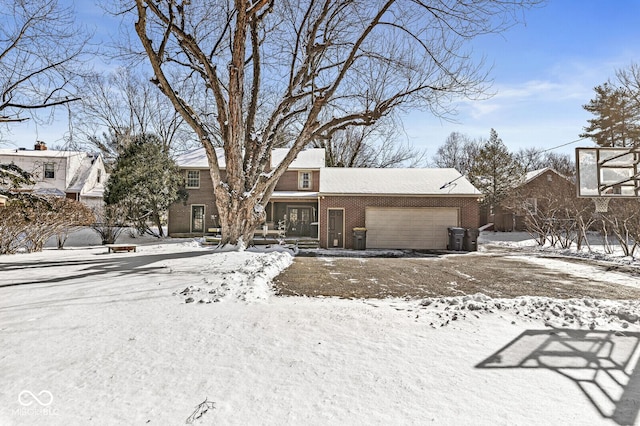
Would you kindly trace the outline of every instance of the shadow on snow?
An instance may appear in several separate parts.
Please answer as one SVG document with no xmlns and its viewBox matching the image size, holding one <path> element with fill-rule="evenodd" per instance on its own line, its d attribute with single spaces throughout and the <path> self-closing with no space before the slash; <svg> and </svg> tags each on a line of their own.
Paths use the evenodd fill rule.
<svg viewBox="0 0 640 426">
<path fill-rule="evenodd" d="M 154 254 L 100 254 L 94 259 L 80 260 L 46 261 L 34 260 L 30 263 L 26 258 L 24 262 L 6 263 L 0 263 L 0 273 L 12 271 L 48 268 L 85 267 L 76 271 L 72 274 L 65 274 L 55 273 L 49 278 L 30 279 L 26 273 L 26 279 L 7 283 L 0 283 L 0 288 L 39 284 L 45 284 L 76 283 L 80 280 L 89 279 L 96 279 L 102 275 L 117 276 L 127 276 L 144 275 L 167 270 L 163 264 L 153 265 L 158 262 L 179 259 L 184 259 L 213 254 L 211 250 L 189 252 Z"/>
<path fill-rule="evenodd" d="M 573 381 L 587 397 L 603 417 L 622 425 L 634 424 L 640 409 L 640 371 L 639 367 L 640 347 L 640 332 L 595 331 L 564 329 L 527 330 L 491 356 L 477 365 L 476 368 L 484 369 L 515 368 L 544 369 L 553 371 Z"/>
</svg>

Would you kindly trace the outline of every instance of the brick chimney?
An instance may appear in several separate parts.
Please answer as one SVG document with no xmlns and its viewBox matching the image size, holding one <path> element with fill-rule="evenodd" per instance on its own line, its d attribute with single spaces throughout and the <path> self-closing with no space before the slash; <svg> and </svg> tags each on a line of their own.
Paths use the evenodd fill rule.
<svg viewBox="0 0 640 426">
<path fill-rule="evenodd" d="M 37 141 L 34 148 L 37 151 L 42 151 L 47 150 L 47 146 L 46 146 L 45 142 L 41 141 Z"/>
</svg>

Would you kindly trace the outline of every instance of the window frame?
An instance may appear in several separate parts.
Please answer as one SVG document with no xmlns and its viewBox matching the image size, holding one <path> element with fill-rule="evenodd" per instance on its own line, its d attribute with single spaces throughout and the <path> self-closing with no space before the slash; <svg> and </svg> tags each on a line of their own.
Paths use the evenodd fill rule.
<svg viewBox="0 0 640 426">
<path fill-rule="evenodd" d="M 312 171 L 298 171 L 298 189 L 301 190 L 312 190 L 313 186 L 313 175 Z M 308 182 L 308 186 L 304 186 L 305 182 Z M 305 175 L 307 175 L 309 179 L 305 179 Z"/>
<path fill-rule="evenodd" d="M 43 179 L 55 179 L 55 163 L 53 162 L 47 162 L 43 163 Z M 50 171 L 51 176 L 47 176 L 47 175 Z M 50 170 L 48 170 L 48 166 L 50 166 Z"/>
<path fill-rule="evenodd" d="M 185 188 L 188 189 L 199 189 L 200 187 L 200 170 L 186 170 L 185 177 Z M 190 185 L 190 179 L 194 180 L 195 181 L 196 178 L 191 178 L 189 176 L 190 173 L 197 173 L 197 186 Z"/>
</svg>

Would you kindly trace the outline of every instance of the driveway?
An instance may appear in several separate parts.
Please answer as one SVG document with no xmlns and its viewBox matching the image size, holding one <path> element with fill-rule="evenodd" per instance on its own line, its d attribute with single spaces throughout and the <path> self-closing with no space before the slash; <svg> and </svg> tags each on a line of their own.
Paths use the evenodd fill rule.
<svg viewBox="0 0 640 426">
<path fill-rule="evenodd" d="M 338 256 L 296 257 L 292 265 L 274 280 L 277 293 L 283 295 L 329 296 L 349 298 L 374 298 L 397 297 L 415 298 L 449 296 L 480 293 L 496 298 L 509 298 L 526 295 L 560 298 L 640 299 L 640 275 L 636 269 L 576 259 L 554 257 L 545 258 L 541 253 L 520 253 L 497 248 L 491 248 L 483 252 L 452 254 L 438 256 L 416 255 L 398 258 L 380 257 L 342 257 Z M 620 285 L 621 281 L 629 285 Z"/>
</svg>

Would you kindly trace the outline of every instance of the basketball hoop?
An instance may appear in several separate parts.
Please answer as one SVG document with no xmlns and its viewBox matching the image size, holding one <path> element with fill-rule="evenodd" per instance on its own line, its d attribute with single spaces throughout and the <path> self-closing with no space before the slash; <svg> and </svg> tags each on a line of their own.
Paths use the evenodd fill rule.
<svg viewBox="0 0 640 426">
<path fill-rule="evenodd" d="M 608 212 L 608 206 L 610 199 L 611 198 L 603 197 L 598 197 L 596 198 L 592 198 L 595 204 L 595 212 L 598 213 L 604 213 Z"/>
</svg>

